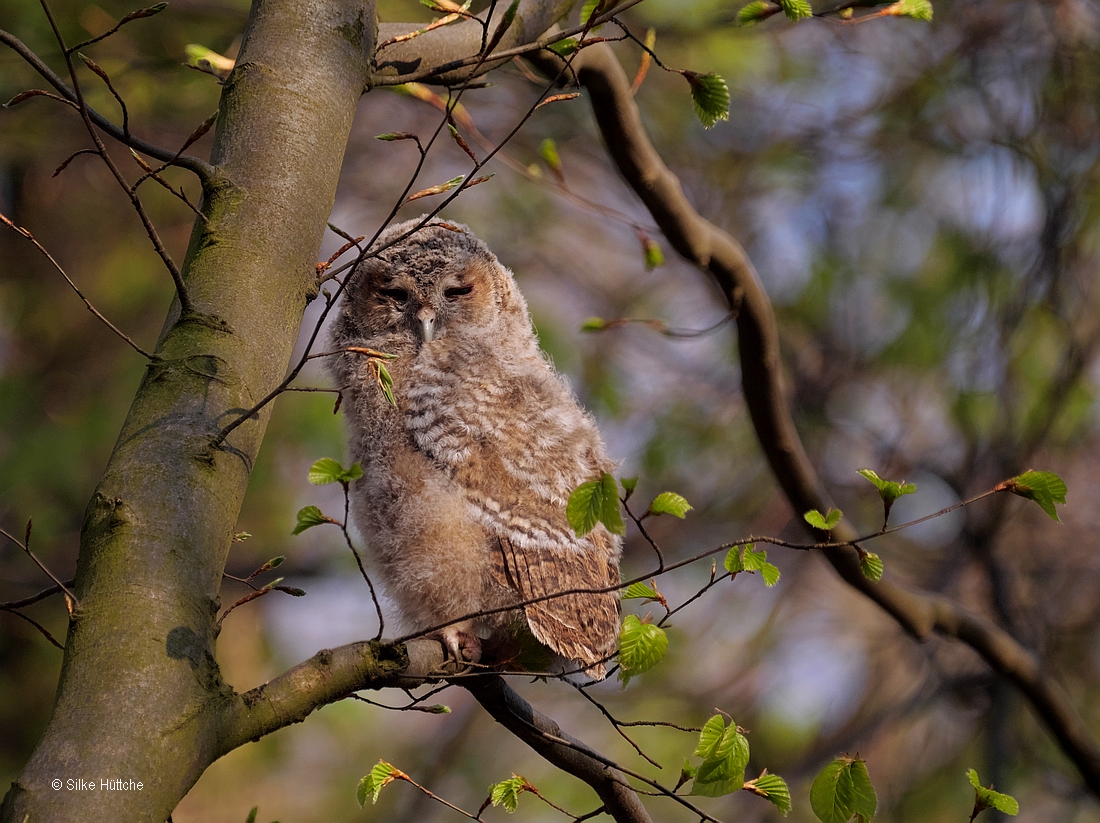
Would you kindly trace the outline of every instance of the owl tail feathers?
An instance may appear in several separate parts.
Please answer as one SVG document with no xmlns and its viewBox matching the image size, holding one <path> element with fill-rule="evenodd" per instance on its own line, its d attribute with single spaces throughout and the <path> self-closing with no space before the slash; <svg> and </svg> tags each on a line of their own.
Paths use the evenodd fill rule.
<svg viewBox="0 0 1100 823">
<path fill-rule="evenodd" d="M 566 621 L 542 604 L 531 604 L 524 607 L 529 626 L 536 639 L 564 658 L 582 665 L 586 674 L 596 680 L 602 680 L 606 675 L 606 661 L 615 653 L 618 624 L 617 600 L 611 599 L 614 604 L 608 609 L 604 603 L 594 604 L 586 597 L 584 616 L 581 627 Z"/>
</svg>

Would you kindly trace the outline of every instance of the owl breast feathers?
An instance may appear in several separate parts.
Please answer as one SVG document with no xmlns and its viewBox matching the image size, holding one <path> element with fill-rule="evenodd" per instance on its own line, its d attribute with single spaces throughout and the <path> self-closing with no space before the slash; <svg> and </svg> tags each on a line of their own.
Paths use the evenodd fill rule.
<svg viewBox="0 0 1100 823">
<path fill-rule="evenodd" d="M 500 609 L 496 614 L 465 620 L 439 632 L 453 655 L 475 662 L 484 649 L 487 662 L 507 665 L 528 633 L 562 659 L 577 662 L 594 678 L 604 677 L 606 660 L 616 651 L 620 541 L 601 526 L 579 539 L 566 521 L 566 502 L 573 488 L 612 469 L 594 422 L 538 348 L 525 302 L 510 273 L 466 227 L 437 221 L 417 230 L 418 219 L 389 228 L 374 245 L 378 255 L 363 261 L 353 274 L 332 333 L 333 347 L 346 350 L 330 360 L 337 386 L 344 390 L 352 456 L 363 465 L 364 477 L 352 487 L 352 511 L 388 592 L 412 630 L 418 631 L 485 610 Z M 368 355 L 345 351 L 350 347 L 386 352 L 396 409 L 386 399 Z"/>
</svg>

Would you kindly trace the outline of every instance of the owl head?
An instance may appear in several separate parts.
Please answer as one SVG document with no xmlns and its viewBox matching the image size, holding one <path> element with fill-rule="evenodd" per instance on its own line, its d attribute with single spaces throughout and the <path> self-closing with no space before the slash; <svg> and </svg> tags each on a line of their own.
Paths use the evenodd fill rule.
<svg viewBox="0 0 1100 823">
<path fill-rule="evenodd" d="M 518 322 L 517 332 L 530 330 L 527 308 L 509 272 L 480 240 L 464 225 L 434 219 L 418 228 L 423 216 L 388 228 L 373 245 L 372 254 L 353 271 L 340 321 L 345 327 L 337 337 L 390 338 L 393 343 L 405 342 L 416 348 L 441 341 L 461 328 L 463 335 Z"/>
</svg>

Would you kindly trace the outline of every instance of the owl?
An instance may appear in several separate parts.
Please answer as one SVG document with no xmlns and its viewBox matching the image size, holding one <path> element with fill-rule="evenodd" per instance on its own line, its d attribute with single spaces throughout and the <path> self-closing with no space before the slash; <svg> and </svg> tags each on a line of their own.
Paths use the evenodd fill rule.
<svg viewBox="0 0 1100 823">
<path fill-rule="evenodd" d="M 332 348 L 343 350 L 329 361 L 336 385 L 342 389 L 352 457 L 365 473 L 351 488 L 352 515 L 387 592 L 411 630 L 420 631 L 487 610 L 499 611 L 452 624 L 438 632 L 449 655 L 459 662 L 500 665 L 532 636 L 559 661 L 578 663 L 591 677 L 603 678 L 606 660 L 617 650 L 620 540 L 601 526 L 579 538 L 566 520 L 566 501 L 575 487 L 613 469 L 595 424 L 539 348 L 525 302 L 508 270 L 465 226 L 434 220 L 421 228 L 421 217 L 389 228 L 373 245 L 377 252 L 353 271 L 331 333 Z M 392 403 L 382 390 L 371 358 L 348 348 L 370 349 L 393 357 L 384 362 L 392 381 Z M 564 594 L 530 603 L 525 601 L 578 589 L 613 589 L 605 592 Z"/>
</svg>

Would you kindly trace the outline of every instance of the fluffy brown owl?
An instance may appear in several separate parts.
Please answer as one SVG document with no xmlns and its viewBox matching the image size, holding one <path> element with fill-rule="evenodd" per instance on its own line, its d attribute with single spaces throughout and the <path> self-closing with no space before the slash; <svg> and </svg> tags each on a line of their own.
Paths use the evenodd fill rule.
<svg viewBox="0 0 1100 823">
<path fill-rule="evenodd" d="M 606 588 L 619 583 L 620 541 L 601 526 L 579 539 L 566 521 L 566 502 L 573 488 L 612 469 L 595 424 L 539 349 L 524 300 L 507 269 L 466 227 L 434 221 L 362 263 L 354 272 L 332 332 L 333 348 L 360 347 L 396 355 L 387 362 L 396 408 L 385 397 L 366 355 L 349 352 L 331 358 L 336 384 L 344 390 L 352 457 L 363 465 L 364 477 L 352 486 L 352 512 L 387 591 L 411 629 L 419 631 L 463 616 L 569 590 Z M 477 663 L 483 652 L 492 664 L 527 631 L 562 659 L 579 662 L 592 677 L 604 677 L 606 660 L 616 649 L 620 598 L 614 593 L 569 594 L 448 626 L 440 634 L 454 659 Z M 389 228 L 374 245 L 380 249 L 414 228 L 420 218 Z"/>
</svg>

